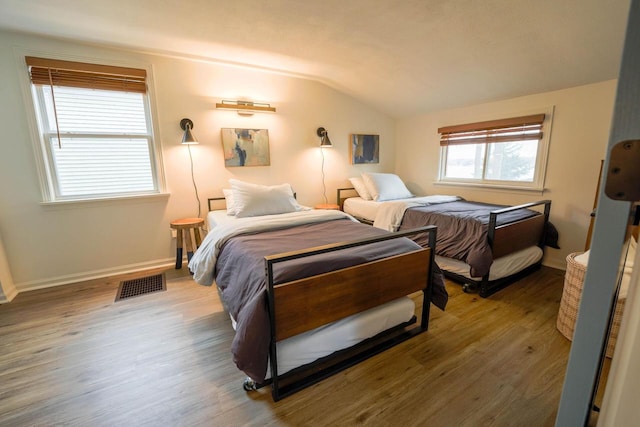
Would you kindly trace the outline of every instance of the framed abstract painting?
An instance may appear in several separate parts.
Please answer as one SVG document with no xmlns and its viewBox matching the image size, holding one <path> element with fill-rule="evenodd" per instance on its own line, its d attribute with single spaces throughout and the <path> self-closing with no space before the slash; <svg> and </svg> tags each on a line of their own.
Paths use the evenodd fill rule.
<svg viewBox="0 0 640 427">
<path fill-rule="evenodd" d="M 350 155 L 352 164 L 362 164 L 379 163 L 379 135 L 359 134 L 352 134 L 350 140 Z"/>
<path fill-rule="evenodd" d="M 269 141 L 268 129 L 222 128 L 222 142 L 224 153 L 225 167 L 262 166 L 270 166 Z"/>
</svg>

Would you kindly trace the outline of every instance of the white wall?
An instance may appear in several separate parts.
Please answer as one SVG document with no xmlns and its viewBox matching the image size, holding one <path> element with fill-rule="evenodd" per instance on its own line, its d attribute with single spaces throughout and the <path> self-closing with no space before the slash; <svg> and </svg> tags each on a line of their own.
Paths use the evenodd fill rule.
<svg viewBox="0 0 640 427">
<path fill-rule="evenodd" d="M 544 198 L 553 199 L 551 217 L 560 232 L 560 250 L 548 249 L 545 264 L 564 269 L 566 254 L 583 249 L 597 181 L 598 168 L 606 146 L 615 90 L 614 81 L 412 117 L 396 121 L 319 82 L 253 69 L 152 55 L 10 33 L 0 32 L 0 123 L 4 131 L 0 144 L 0 228 L 8 262 L 18 291 L 154 266 L 171 264 L 175 246 L 167 225 L 174 218 L 197 215 L 196 200 L 190 177 L 188 151 L 180 143 L 179 119 L 189 116 L 194 122 L 194 132 L 202 144 L 192 147 L 196 179 L 204 213 L 207 197 L 218 196 L 230 177 L 268 184 L 291 181 L 302 203 L 310 205 L 323 202 L 320 175 L 320 152 L 315 131 L 320 126 L 327 128 L 335 149 L 326 151 L 325 171 L 329 203 L 335 201 L 335 188 L 348 185 L 347 178 L 363 171 L 397 171 L 416 193 L 459 194 L 469 199 L 512 204 Z M 151 83 L 156 107 L 157 139 L 161 146 L 170 197 L 43 207 L 32 142 L 33 119 L 25 86 L 27 70 L 23 58 L 25 54 L 101 62 L 109 64 L 152 67 Z M 555 106 L 546 184 L 544 194 L 438 186 L 433 184 L 437 177 L 439 153 L 437 128 L 444 125 L 490 119 Z M 224 127 L 268 128 L 270 133 L 271 167 L 224 168 L 219 129 Z M 350 166 L 348 143 L 349 133 L 378 133 L 381 139 L 381 164 Z M 269 102 L 277 108 L 277 113 L 240 117 L 235 112 L 215 110 L 216 101 L 239 98 Z"/>
<path fill-rule="evenodd" d="M 0 32 L 0 125 L 4 131 L 0 143 L 0 229 L 14 281 L 19 291 L 75 281 L 87 278 L 171 263 L 175 252 L 168 225 L 172 219 L 197 215 L 197 206 L 190 175 L 188 151 L 180 142 L 182 133 L 178 122 L 184 117 L 192 118 L 200 145 L 192 146 L 196 181 L 202 202 L 203 215 L 206 210 L 206 197 L 220 196 L 230 177 L 266 184 L 291 182 L 301 203 L 311 205 L 323 202 L 321 180 L 319 139 L 316 135 L 317 126 L 325 126 L 335 147 L 326 151 L 325 171 L 329 203 L 335 202 L 335 188 L 348 185 L 347 178 L 363 171 L 392 171 L 395 163 L 394 154 L 395 123 L 392 119 L 321 83 L 252 69 L 117 50 L 9 33 Z M 43 207 L 31 135 L 33 123 L 24 77 L 27 72 L 23 57 L 30 55 L 102 62 L 109 65 L 152 66 L 152 85 L 157 113 L 157 140 L 161 144 L 169 196 L 165 198 L 104 202 Z M 271 167 L 224 168 L 219 129 L 224 127 L 265 128 L 269 129 Z M 381 136 L 381 161 L 379 165 L 351 166 L 349 160 L 348 138 L 350 133 L 375 133 Z M 221 100 L 238 98 L 269 102 L 277 108 L 277 113 L 240 117 L 235 112 L 215 110 L 215 103 Z"/>
<path fill-rule="evenodd" d="M 566 257 L 570 252 L 583 251 L 597 185 L 600 162 L 604 157 L 608 139 L 615 94 L 616 82 L 612 80 L 595 84 L 468 107 L 415 116 L 398 121 L 396 136 L 396 170 L 408 183 L 411 190 L 419 194 L 456 194 L 471 200 L 502 204 L 517 204 L 542 199 L 552 199 L 551 220 L 559 231 L 559 249 L 546 248 L 544 264 L 563 270 L 566 266 Z M 555 106 L 544 192 L 521 192 L 436 185 L 439 163 L 439 136 L 437 129 L 443 126 L 516 116 L 527 113 L 542 112 L 549 106 Z"/>
</svg>

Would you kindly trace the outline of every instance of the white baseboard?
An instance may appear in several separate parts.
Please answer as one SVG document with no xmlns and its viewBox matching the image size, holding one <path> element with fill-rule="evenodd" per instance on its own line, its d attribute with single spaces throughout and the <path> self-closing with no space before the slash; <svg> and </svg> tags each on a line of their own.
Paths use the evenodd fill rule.
<svg viewBox="0 0 640 427">
<path fill-rule="evenodd" d="M 13 286 L 8 286 L 5 284 L 1 286 L 0 293 L 0 304 L 2 304 L 10 302 L 18 294 L 18 290 L 12 285 Z"/>
<path fill-rule="evenodd" d="M 565 271 L 567 266 L 566 267 L 566 262 L 563 263 L 551 261 L 546 261 L 544 259 L 542 265 L 552 268 L 560 270 Z"/>
<path fill-rule="evenodd" d="M 116 275 L 126 274 L 150 269 L 167 267 L 175 265 L 175 258 L 167 258 L 165 259 L 157 260 L 140 263 L 121 266 L 105 269 L 91 271 L 32 281 L 19 283 L 15 283 L 16 293 L 58 286 Z"/>
<path fill-rule="evenodd" d="M 149 269 L 169 267 L 175 264 L 175 258 L 166 258 L 164 259 L 151 261 L 142 263 L 132 264 L 105 269 L 91 271 L 61 276 L 40 280 L 19 283 L 15 283 L 13 288 L 8 290 L 7 295 L 0 294 L 0 304 L 10 302 L 18 293 L 58 286 L 116 275 L 132 273 Z M 566 270 L 566 263 L 561 264 L 550 262 L 543 262 L 543 265 L 560 270 Z"/>
</svg>

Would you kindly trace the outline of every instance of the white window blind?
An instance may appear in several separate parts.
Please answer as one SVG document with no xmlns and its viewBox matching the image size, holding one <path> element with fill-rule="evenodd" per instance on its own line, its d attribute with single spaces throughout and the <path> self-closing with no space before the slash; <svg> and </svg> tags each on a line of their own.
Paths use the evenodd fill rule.
<svg viewBox="0 0 640 427">
<path fill-rule="evenodd" d="M 53 188 L 52 199 L 56 200 L 110 197 L 128 195 L 157 193 L 158 189 L 153 152 L 153 142 L 146 93 L 139 91 L 88 88 L 85 82 L 77 88 L 65 80 L 61 86 L 41 84 L 43 72 L 40 67 L 37 76 L 31 75 L 36 103 L 39 108 L 40 124 L 44 142 L 45 155 Z"/>
</svg>

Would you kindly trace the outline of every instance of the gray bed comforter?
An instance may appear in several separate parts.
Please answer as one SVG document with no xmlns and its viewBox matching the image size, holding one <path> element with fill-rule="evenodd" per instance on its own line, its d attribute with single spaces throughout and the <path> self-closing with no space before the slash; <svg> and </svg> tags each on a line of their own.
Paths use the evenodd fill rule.
<svg viewBox="0 0 640 427">
<path fill-rule="evenodd" d="M 464 201 L 450 202 L 410 208 L 406 210 L 399 230 L 405 230 L 430 225 L 437 225 L 436 254 L 442 256 L 459 260 L 471 265 L 470 273 L 472 277 L 481 277 L 488 273 L 493 260 L 487 237 L 489 217 L 489 212 L 509 206 L 496 205 Z M 515 211 L 498 215 L 497 225 L 505 224 L 534 216 L 541 213 L 527 209 L 520 209 Z M 427 242 L 427 234 L 413 239 L 424 247 Z"/>
<path fill-rule="evenodd" d="M 267 369 L 270 334 L 264 264 L 264 256 L 327 244 L 387 234 L 388 232 L 365 225 L 342 219 L 253 234 L 240 235 L 229 239 L 222 247 L 217 260 L 215 278 L 225 307 L 237 322 L 232 348 L 234 361 L 238 367 L 254 380 L 260 382 L 264 380 Z M 277 264 L 274 269 L 275 283 L 281 283 L 350 266 L 417 249 L 418 245 L 405 237 L 388 241 Z M 448 298 L 440 270 L 435 268 L 432 302 L 443 310 Z"/>
</svg>

